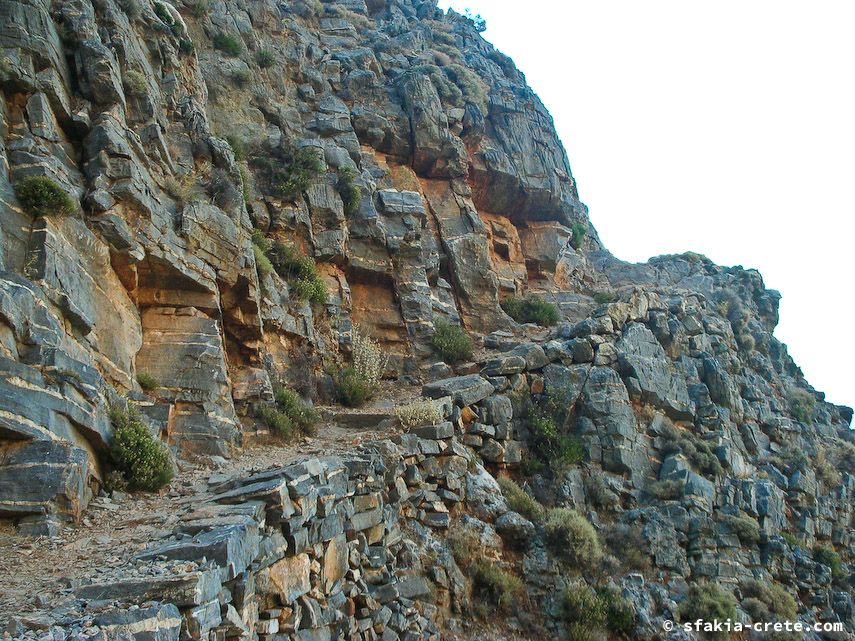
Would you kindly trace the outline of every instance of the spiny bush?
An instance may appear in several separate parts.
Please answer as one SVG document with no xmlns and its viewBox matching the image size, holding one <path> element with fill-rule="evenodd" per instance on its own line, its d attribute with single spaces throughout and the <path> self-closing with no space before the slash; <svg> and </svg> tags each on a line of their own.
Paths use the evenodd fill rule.
<svg viewBox="0 0 855 641">
<path fill-rule="evenodd" d="M 360 186 L 356 183 L 357 175 L 354 169 L 350 167 L 343 167 L 339 170 L 338 181 L 338 190 L 343 202 L 345 214 L 349 216 L 357 212 L 360 206 L 362 193 Z"/>
<path fill-rule="evenodd" d="M 131 23 L 141 14 L 141 7 L 138 0 L 120 0 L 119 4 Z"/>
<path fill-rule="evenodd" d="M 813 559 L 817 562 L 830 567 L 833 579 L 841 579 L 844 575 L 840 555 L 829 545 L 818 545 L 813 548 Z"/>
<path fill-rule="evenodd" d="M 666 454 L 683 453 L 696 468 L 704 475 L 714 477 L 721 475 L 723 469 L 718 458 L 708 443 L 691 432 L 680 430 L 670 423 L 665 425 L 661 433 L 662 439 L 662 451 Z"/>
<path fill-rule="evenodd" d="M 676 480 L 661 480 L 649 482 L 645 487 L 645 491 L 651 496 L 660 500 L 676 500 L 682 497 L 685 484 Z"/>
<path fill-rule="evenodd" d="M 505 477 L 499 477 L 498 483 L 506 500 L 511 509 L 531 521 L 536 522 L 542 521 L 546 513 L 545 508 L 513 480 Z"/>
<path fill-rule="evenodd" d="M 351 364 L 337 372 L 334 378 L 337 395 L 341 403 L 350 407 L 357 407 L 365 403 L 376 391 L 387 361 L 380 346 L 357 328 L 353 329 L 352 342 Z"/>
<path fill-rule="evenodd" d="M 213 47 L 229 56 L 234 57 L 239 56 L 243 48 L 239 39 L 232 35 L 220 32 L 213 36 Z"/>
<path fill-rule="evenodd" d="M 39 176 L 31 176 L 22 180 L 15 185 L 15 194 L 26 212 L 33 216 L 44 216 L 70 214 L 76 210 L 75 202 L 59 185 L 47 177 Z"/>
<path fill-rule="evenodd" d="M 202 18 L 208 14 L 209 8 L 208 0 L 193 0 L 186 4 L 191 14 L 198 19 Z"/>
<path fill-rule="evenodd" d="M 478 533 L 473 528 L 466 526 L 460 526 L 451 530 L 448 536 L 447 541 L 450 550 L 457 564 L 462 568 L 467 568 L 471 562 L 475 559 L 482 547 Z"/>
<path fill-rule="evenodd" d="M 793 417 L 800 422 L 805 423 L 811 423 L 816 401 L 815 397 L 807 391 L 802 389 L 794 389 L 789 396 L 789 405 L 790 411 Z"/>
<path fill-rule="evenodd" d="M 556 472 L 560 473 L 570 466 L 583 460 L 584 450 L 581 442 L 577 436 L 560 432 L 558 426 L 563 416 L 564 409 L 561 394 L 551 393 L 541 396 L 536 400 L 526 399 L 524 415 L 531 434 L 529 445 L 531 453 L 542 465 L 547 466 Z"/>
<path fill-rule="evenodd" d="M 680 604 L 678 612 L 679 619 L 684 622 L 700 619 L 704 621 L 718 621 L 736 620 L 736 603 L 732 595 L 715 583 L 706 583 L 693 585 L 684 599 Z M 724 639 L 728 638 L 728 633 L 708 633 L 708 639 Z"/>
<path fill-rule="evenodd" d="M 435 330 L 432 340 L 432 346 L 441 359 L 447 363 L 455 363 L 471 359 L 473 352 L 472 340 L 461 326 L 451 324 L 443 320 L 436 320 L 435 325 Z"/>
<path fill-rule="evenodd" d="M 755 544 L 759 543 L 761 536 L 760 526 L 755 520 L 747 516 L 723 514 L 718 519 L 727 526 L 739 539 L 744 544 Z"/>
<path fill-rule="evenodd" d="M 287 416 L 296 430 L 305 435 L 314 436 L 317 431 L 316 427 L 320 419 L 317 411 L 302 400 L 297 392 L 282 385 L 278 385 L 274 387 L 274 397 L 278 410 Z"/>
<path fill-rule="evenodd" d="M 181 207 L 188 203 L 197 201 L 201 198 L 203 193 L 195 177 L 189 173 L 179 178 L 172 176 L 167 177 L 164 182 L 163 187 L 166 192 L 175 199 Z"/>
<path fill-rule="evenodd" d="M 460 90 L 462 99 L 465 103 L 469 103 L 478 107 L 485 116 L 488 112 L 488 98 L 486 85 L 477 74 L 470 69 L 459 64 L 449 64 L 442 69 L 449 78 Z"/>
<path fill-rule="evenodd" d="M 440 99 L 444 104 L 459 107 L 463 107 L 463 95 L 461 89 L 452 81 L 448 77 L 438 66 L 431 64 L 424 64 L 413 68 L 412 73 L 428 76 L 436 90 Z"/>
<path fill-rule="evenodd" d="M 276 196 L 292 201 L 306 190 L 310 182 L 324 170 L 324 164 L 315 148 L 309 146 L 298 148 L 291 146 L 286 146 L 269 154 L 253 156 L 249 161 L 253 166 L 258 168 L 271 192 Z"/>
<path fill-rule="evenodd" d="M 297 431 L 293 422 L 288 415 L 281 411 L 276 406 L 265 404 L 256 407 L 256 417 L 262 420 L 271 431 L 286 441 L 293 439 Z"/>
<path fill-rule="evenodd" d="M 827 448 L 820 448 L 814 460 L 814 467 L 817 477 L 822 483 L 827 490 L 838 486 L 842 483 L 842 475 L 835 464 L 834 457 L 830 455 Z"/>
<path fill-rule="evenodd" d="M 617 295 L 613 292 L 605 291 L 598 291 L 594 293 L 593 297 L 596 303 L 601 305 L 611 303 L 617 299 Z"/>
<path fill-rule="evenodd" d="M 146 94 L 148 90 L 148 86 L 144 75 L 139 70 L 133 69 L 125 72 L 123 79 L 123 85 L 125 89 L 130 95 L 141 96 Z"/>
<path fill-rule="evenodd" d="M 265 69 L 270 67 L 274 65 L 275 61 L 275 54 L 272 50 L 268 49 L 262 49 L 257 52 L 255 58 L 257 63 L 261 68 Z"/>
<path fill-rule="evenodd" d="M 797 615 L 797 602 L 790 592 L 780 584 L 773 581 L 761 581 L 754 579 L 748 579 L 740 584 L 743 599 L 742 606 L 751 616 L 754 621 L 772 621 L 773 618 L 783 620 L 794 620 Z"/>
<path fill-rule="evenodd" d="M 165 446 L 152 434 L 144 423 L 138 410 L 134 407 L 129 407 L 126 411 L 119 407 L 113 407 L 110 411 L 110 419 L 114 431 L 110 444 L 110 454 L 113 463 L 127 481 L 130 488 L 136 490 L 155 491 L 168 484 L 172 477 L 172 468 L 169 454 Z"/>
<path fill-rule="evenodd" d="M 605 530 L 604 538 L 607 548 L 620 562 L 622 567 L 633 571 L 646 572 L 650 570 L 651 565 L 649 556 L 645 551 L 647 547 L 647 542 L 643 534 L 643 527 L 639 524 L 616 523 Z"/>
<path fill-rule="evenodd" d="M 560 508 L 550 509 L 547 514 L 544 526 L 547 542 L 556 554 L 572 565 L 588 569 L 593 568 L 602 559 L 603 553 L 597 534 L 592 524 L 580 513 L 572 509 Z"/>
<path fill-rule="evenodd" d="M 137 380 L 141 388 L 145 391 L 151 391 L 156 389 L 160 387 L 160 382 L 152 375 L 148 373 L 144 372 L 137 373 Z"/>
<path fill-rule="evenodd" d="M 620 634 L 628 634 L 635 626 L 635 611 L 631 603 L 622 597 L 615 589 L 608 587 L 601 588 L 596 591 L 586 584 L 568 586 L 565 590 L 562 601 L 562 617 L 567 624 L 568 635 L 571 641 L 598 641 L 606 637 L 604 629 Z"/>
<path fill-rule="evenodd" d="M 442 421 L 442 415 L 435 402 L 429 399 L 419 399 L 406 404 L 398 405 L 395 409 L 395 413 L 402 427 L 408 429 L 424 425 L 431 425 Z"/>
<path fill-rule="evenodd" d="M 502 309 L 518 323 L 535 323 L 542 326 L 553 326 L 558 322 L 560 315 L 556 306 L 537 295 L 529 295 L 522 299 L 510 297 L 501 303 Z"/>
<path fill-rule="evenodd" d="M 275 240 L 265 252 L 276 272 L 288 282 L 297 300 L 320 304 L 326 303 L 328 299 L 328 292 L 325 284 L 318 273 L 314 259 L 298 252 L 296 248 Z"/>
<path fill-rule="evenodd" d="M 571 225 L 571 232 L 572 236 L 571 240 L 571 244 L 574 249 L 580 249 L 587 234 L 587 228 L 581 223 L 576 222 Z"/>
<path fill-rule="evenodd" d="M 503 611 L 509 610 L 515 596 L 522 591 L 522 583 L 520 579 L 489 560 L 477 559 L 470 565 L 470 573 L 473 583 L 473 593 L 475 597 Z"/>
<path fill-rule="evenodd" d="M 618 498 L 614 493 L 610 491 L 601 475 L 597 474 L 590 474 L 584 481 L 585 494 L 588 500 L 593 507 L 609 511 L 614 509 L 618 503 Z"/>
</svg>

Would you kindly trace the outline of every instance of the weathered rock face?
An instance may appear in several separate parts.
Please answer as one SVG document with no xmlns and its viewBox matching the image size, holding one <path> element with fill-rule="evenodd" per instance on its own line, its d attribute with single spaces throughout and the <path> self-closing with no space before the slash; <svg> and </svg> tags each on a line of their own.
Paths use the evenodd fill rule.
<svg viewBox="0 0 855 641">
<path fill-rule="evenodd" d="M 470 594 L 442 534 L 452 522 L 474 527 L 492 557 L 520 565 L 528 594 L 551 615 L 524 623 L 560 639 L 559 600 L 568 572 L 543 542 L 543 527 L 512 511 L 498 491 L 494 475 L 517 473 L 542 438 L 526 414 L 532 403 L 558 398 L 557 430 L 577 443 L 582 460 L 570 470 L 529 470 L 528 486 L 546 505 L 573 507 L 591 516 L 602 533 L 631 533 L 646 562 L 644 581 L 627 570 L 618 583 L 639 606 L 638 638 L 655 638 L 689 583 L 708 577 L 733 589 L 750 576 L 780 582 L 800 598 L 803 619 L 852 622 L 853 511 L 852 410 L 825 403 L 774 337 L 779 298 L 755 271 L 720 267 L 695 254 L 654 258 L 642 266 L 623 263 L 604 250 L 580 202 L 568 162 L 547 111 L 511 61 L 481 38 L 471 21 L 425 0 L 170 3 L 157 0 L 5 0 L 0 6 L 0 514 L 30 534 L 52 534 L 62 522 L 79 520 L 102 484 L 112 430 L 109 407 L 133 401 L 176 456 L 216 462 L 237 452 L 258 404 L 272 399 L 272 381 L 300 382 L 312 364 L 348 348 L 354 324 L 378 339 L 390 357 L 387 375 L 423 379 L 425 396 L 442 399 L 448 420 L 401 437 L 397 452 L 234 480 L 217 488 L 211 514 L 194 514 L 152 558 L 210 562 L 155 588 L 130 576 L 109 588 L 127 605 L 160 602 L 104 614 L 95 623 L 110 637 L 146 630 L 155 638 L 328 638 L 344 627 L 365 639 L 431 637 L 443 611 L 465 612 Z M 424 373 L 437 319 L 461 324 L 478 339 L 478 363 Z M 287 269 L 268 270 L 255 259 L 273 241 L 313 258 L 330 296 L 310 305 Z M 556 304 L 564 318 L 554 330 L 521 329 L 500 309 L 499 301 L 533 290 Z M 31 177 L 48 177 L 76 205 L 65 215 L 34 216 L 14 190 Z M 102 600 L 107 588 L 88 587 L 81 599 Z M 295 170 L 309 149 L 321 166 Z M 830 545 L 843 564 L 808 550 Z M 399 534 L 400 523 L 417 529 L 417 544 Z M 428 549 L 435 568 L 414 563 Z M 440 598 L 422 598 L 438 585 Z"/>
</svg>

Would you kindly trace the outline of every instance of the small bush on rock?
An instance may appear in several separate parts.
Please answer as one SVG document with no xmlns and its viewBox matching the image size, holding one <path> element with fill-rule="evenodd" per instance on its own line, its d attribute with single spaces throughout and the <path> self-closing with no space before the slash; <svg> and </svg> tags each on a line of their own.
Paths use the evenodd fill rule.
<svg viewBox="0 0 855 641">
<path fill-rule="evenodd" d="M 380 345 L 364 334 L 358 328 L 354 328 L 352 336 L 351 365 L 342 369 L 335 374 L 334 379 L 338 398 L 341 403 L 350 407 L 358 407 L 365 403 L 376 391 L 386 365 L 387 360 Z"/>
<path fill-rule="evenodd" d="M 618 498 L 614 493 L 610 491 L 601 475 L 597 474 L 591 474 L 584 481 L 585 494 L 590 504 L 595 508 L 609 511 L 614 509 L 618 503 Z"/>
<path fill-rule="evenodd" d="M 356 171 L 350 167 L 343 167 L 339 170 L 338 183 L 338 190 L 343 202 L 345 214 L 350 216 L 356 213 L 359 209 L 361 201 L 362 193 L 360 186 L 356 183 L 357 175 Z"/>
<path fill-rule="evenodd" d="M 263 421 L 270 431 L 287 441 L 293 439 L 296 434 L 296 429 L 293 422 L 288 415 L 278 409 L 274 405 L 259 405 L 256 411 L 256 417 Z"/>
<path fill-rule="evenodd" d="M 312 436 L 316 435 L 316 426 L 320 419 L 318 414 L 315 409 L 302 400 L 297 392 L 284 386 L 278 385 L 274 387 L 274 397 L 278 410 L 287 416 L 296 430 L 305 435 Z"/>
<path fill-rule="evenodd" d="M 741 543 L 749 545 L 756 545 L 760 540 L 761 534 L 759 524 L 753 519 L 749 517 L 741 515 L 731 515 L 725 514 L 720 516 L 719 520 L 727 526 L 739 539 Z"/>
<path fill-rule="evenodd" d="M 569 585 L 565 590 L 562 601 L 562 616 L 567 624 L 568 635 L 571 641 L 599 641 L 607 636 L 605 629 L 620 634 L 630 633 L 635 625 L 635 611 L 631 604 L 614 589 L 607 587 L 596 590 L 585 584 Z"/>
<path fill-rule="evenodd" d="M 139 71 L 135 69 L 127 71 L 123 78 L 123 85 L 125 89 L 130 95 L 137 96 L 142 96 L 146 94 L 148 90 L 148 86 L 144 75 Z"/>
<path fill-rule="evenodd" d="M 501 303 L 502 309 L 518 323 L 535 323 L 542 326 L 553 326 L 558 322 L 560 315 L 557 307 L 553 304 L 548 302 L 541 297 L 533 294 L 521 299 L 510 297 Z"/>
<path fill-rule="evenodd" d="M 427 399 L 419 399 L 406 404 L 398 405 L 395 409 L 395 413 L 402 427 L 408 429 L 425 425 L 432 425 L 442 421 L 443 417 L 437 405 L 434 401 Z"/>
<path fill-rule="evenodd" d="M 251 164 L 260 170 L 269 188 L 273 194 L 287 200 L 294 200 L 306 190 L 310 182 L 324 170 L 324 164 L 316 148 L 309 146 L 298 148 L 291 146 L 286 147 L 271 154 L 255 155 L 250 160 Z"/>
<path fill-rule="evenodd" d="M 815 397 L 807 391 L 802 389 L 794 389 L 789 396 L 789 403 L 790 411 L 793 417 L 800 422 L 805 423 L 811 423 L 816 401 Z"/>
<path fill-rule="evenodd" d="M 134 407 L 124 410 L 118 407 L 110 409 L 110 418 L 114 432 L 110 444 L 110 452 L 113 463 L 127 481 L 130 488 L 135 490 L 156 491 L 168 484 L 172 477 L 172 467 L 169 454 L 166 448 L 149 430 L 143 421 L 139 411 Z"/>
<path fill-rule="evenodd" d="M 160 382 L 152 375 L 148 373 L 144 372 L 137 373 L 137 380 L 141 388 L 142 389 L 147 392 L 152 391 L 160 387 Z"/>
<path fill-rule="evenodd" d="M 445 363 L 455 363 L 471 359 L 473 352 L 472 340 L 460 326 L 453 325 L 443 320 L 438 320 L 435 324 L 435 331 L 432 341 L 433 348 Z"/>
<path fill-rule="evenodd" d="M 460 526 L 450 530 L 447 541 L 450 550 L 457 564 L 462 568 L 468 568 L 469 564 L 475 559 L 481 549 L 481 543 L 478 534 L 473 528 L 465 526 Z"/>
<path fill-rule="evenodd" d="M 572 224 L 571 229 L 572 238 L 571 239 L 571 244 L 574 249 L 580 249 L 587 234 L 587 228 L 581 223 L 576 222 Z"/>
<path fill-rule="evenodd" d="M 732 595 L 715 583 L 693 584 L 685 598 L 680 604 L 678 612 L 680 621 L 693 621 L 699 619 L 706 621 L 720 620 L 718 621 L 736 620 L 736 603 Z M 728 637 L 728 633 L 710 633 L 707 638 L 724 640 Z"/>
<path fill-rule="evenodd" d="M 257 52 L 255 58 L 257 63 L 261 68 L 265 69 L 270 67 L 274 65 L 275 61 L 275 55 L 273 51 L 269 49 L 262 49 Z"/>
<path fill-rule="evenodd" d="M 531 435 L 529 445 L 532 453 L 541 467 L 547 466 L 558 473 L 581 461 L 584 456 L 584 450 L 580 439 L 574 435 L 562 433 L 558 426 L 564 411 L 561 394 L 546 394 L 534 401 L 528 400 L 525 409 L 525 415 Z"/>
<path fill-rule="evenodd" d="M 694 433 L 676 428 L 673 424 L 666 424 L 662 431 L 662 451 L 667 454 L 676 453 L 683 453 L 696 468 L 703 474 L 710 477 L 719 477 L 723 471 L 720 461 L 708 443 Z"/>
<path fill-rule="evenodd" d="M 499 477 L 498 483 L 506 500 L 512 510 L 520 514 L 530 521 L 537 522 L 542 521 L 546 513 L 545 508 L 513 480 L 505 477 Z"/>
<path fill-rule="evenodd" d="M 651 564 L 649 555 L 645 552 L 648 548 L 647 542 L 643 534 L 643 527 L 639 524 L 617 523 L 606 529 L 604 538 L 607 546 L 611 553 L 619 560 L 622 567 L 628 570 L 642 572 L 649 572 Z"/>
<path fill-rule="evenodd" d="M 617 299 L 617 295 L 613 292 L 605 291 L 598 291 L 594 293 L 593 297 L 596 303 L 600 305 L 611 303 Z"/>
<path fill-rule="evenodd" d="M 761 581 L 754 579 L 749 579 L 740 584 L 743 600 L 742 605 L 754 621 L 791 620 L 796 618 L 798 609 L 796 600 L 788 590 L 781 585 L 773 581 Z"/>
<path fill-rule="evenodd" d="M 299 301 L 307 301 L 317 304 L 325 304 L 328 299 L 328 292 L 325 284 L 318 273 L 316 264 L 313 258 L 299 253 L 297 249 L 275 240 L 265 252 L 276 272 L 289 283 L 295 298 Z"/>
<path fill-rule="evenodd" d="M 673 480 L 650 481 L 645 487 L 645 491 L 651 496 L 660 500 L 677 500 L 682 497 L 685 484 L 679 481 Z"/>
<path fill-rule="evenodd" d="M 334 377 L 334 381 L 337 397 L 340 403 L 348 407 L 359 407 L 365 404 L 372 394 L 372 390 L 364 379 L 362 379 L 353 367 L 345 367 L 338 371 Z"/>
<path fill-rule="evenodd" d="M 831 568 L 832 576 L 835 580 L 844 577 L 840 555 L 829 545 L 818 545 L 813 548 L 813 557 L 815 561 Z"/>
<path fill-rule="evenodd" d="M 221 32 L 213 37 L 213 47 L 229 56 L 234 57 L 239 56 L 243 48 L 239 39 L 234 36 Z"/>
<path fill-rule="evenodd" d="M 546 516 L 544 527 L 548 543 L 555 553 L 573 566 L 592 568 L 602 559 L 603 553 L 596 531 L 591 523 L 580 513 L 571 509 L 557 508 L 549 511 Z"/>
<path fill-rule="evenodd" d="M 492 561 L 477 559 L 470 565 L 470 573 L 473 583 L 473 593 L 476 598 L 504 611 L 508 610 L 512 604 L 515 596 L 522 591 L 522 580 L 500 567 Z"/>
<path fill-rule="evenodd" d="M 22 180 L 15 185 L 15 194 L 26 212 L 33 216 L 44 216 L 70 214 L 74 212 L 76 208 L 74 201 L 59 185 L 47 177 L 39 176 L 32 176 Z"/>
</svg>

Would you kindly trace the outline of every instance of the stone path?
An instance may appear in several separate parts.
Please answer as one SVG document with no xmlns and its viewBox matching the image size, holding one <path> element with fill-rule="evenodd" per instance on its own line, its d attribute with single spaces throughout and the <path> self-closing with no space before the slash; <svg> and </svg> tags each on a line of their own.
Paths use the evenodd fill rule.
<svg viewBox="0 0 855 641">
<path fill-rule="evenodd" d="M 108 568 L 118 568 L 132 562 L 132 557 L 153 540 L 168 536 L 178 520 L 176 506 L 207 490 L 207 480 L 214 474 L 238 475 L 287 463 L 295 459 L 315 455 L 321 456 L 351 450 L 362 442 L 390 436 L 389 430 L 377 431 L 374 424 L 351 429 L 332 422 L 320 427 L 317 437 L 294 444 L 284 445 L 271 442 L 257 442 L 246 447 L 222 467 L 215 469 L 186 465 L 166 489 L 159 494 L 124 494 L 112 499 L 105 497 L 95 498 L 81 524 L 65 527 L 59 536 L 34 538 L 19 535 L 10 523 L 0 524 L 0 621 L 34 612 L 31 618 L 36 622 L 40 611 L 50 608 L 52 603 L 71 593 L 74 587 L 98 577 Z"/>
</svg>

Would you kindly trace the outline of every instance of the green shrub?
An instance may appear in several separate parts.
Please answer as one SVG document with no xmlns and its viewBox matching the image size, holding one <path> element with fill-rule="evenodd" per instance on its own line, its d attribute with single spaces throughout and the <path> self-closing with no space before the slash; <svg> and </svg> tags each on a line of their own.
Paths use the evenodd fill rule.
<svg viewBox="0 0 855 641">
<path fill-rule="evenodd" d="M 362 194 L 360 186 L 356 183 L 357 173 L 350 167 L 343 167 L 339 170 L 338 181 L 338 190 L 343 202 L 346 215 L 350 216 L 354 214 L 359 210 Z"/>
<path fill-rule="evenodd" d="M 143 372 L 137 373 L 137 380 L 141 388 L 145 391 L 151 391 L 156 389 L 160 387 L 160 383 L 153 375 Z"/>
<path fill-rule="evenodd" d="M 265 69 L 270 67 L 274 65 L 276 59 L 275 54 L 272 50 L 268 49 L 262 49 L 257 52 L 255 58 L 257 63 L 261 68 Z"/>
<path fill-rule="evenodd" d="M 110 444 L 110 454 L 113 463 L 127 481 L 132 490 L 155 491 L 168 484 L 172 477 L 172 467 L 168 450 L 149 430 L 144 423 L 138 410 L 134 406 L 125 411 L 117 406 L 110 409 L 110 418 L 114 432 Z"/>
<path fill-rule="evenodd" d="M 614 589 L 607 587 L 594 590 L 586 584 L 570 585 L 564 591 L 562 602 L 562 617 L 567 624 L 568 637 L 573 641 L 599 641 L 607 637 L 605 629 L 620 634 L 627 634 L 634 629 L 636 616 L 634 607 Z"/>
<path fill-rule="evenodd" d="M 740 539 L 741 543 L 750 545 L 759 543 L 761 536 L 760 526 L 755 520 L 749 517 L 741 515 L 733 515 L 725 514 L 720 516 L 719 520 L 723 523 Z"/>
<path fill-rule="evenodd" d="M 791 533 L 787 532 L 781 532 L 781 536 L 787 543 L 791 548 L 804 547 L 805 545 L 804 541 L 801 540 Z"/>
<path fill-rule="evenodd" d="M 192 54 L 195 50 L 195 46 L 190 38 L 184 37 L 179 38 L 179 49 L 180 53 L 187 55 Z"/>
<path fill-rule="evenodd" d="M 651 496 L 660 500 L 677 500 L 682 498 L 685 483 L 675 480 L 650 481 L 645 487 L 645 491 Z"/>
<path fill-rule="evenodd" d="M 318 176 L 324 169 L 324 164 L 315 148 L 308 146 L 300 148 L 295 148 L 289 146 L 276 153 L 273 158 L 266 156 L 255 156 L 251 159 L 251 163 L 262 171 L 272 194 L 291 201 L 306 190 L 311 180 Z"/>
<path fill-rule="evenodd" d="M 518 323 L 535 323 L 542 326 L 554 326 L 560 318 L 559 309 L 553 304 L 536 295 L 529 295 L 522 299 L 511 297 L 501 303 L 502 309 Z"/>
<path fill-rule="evenodd" d="M 545 508 L 535 499 L 528 494 L 514 480 L 504 477 L 499 477 L 498 483 L 506 500 L 512 510 L 520 514 L 529 520 L 534 522 L 538 522 L 542 521 L 545 515 Z"/>
<path fill-rule="evenodd" d="M 247 156 L 247 144 L 245 140 L 235 135 L 226 135 L 225 139 L 233 153 L 235 161 L 239 162 L 245 160 Z"/>
<path fill-rule="evenodd" d="M 602 559 L 603 553 L 597 534 L 592 524 L 580 513 L 572 509 L 560 508 L 550 509 L 547 514 L 544 526 L 547 542 L 556 554 L 572 565 L 591 569 Z"/>
<path fill-rule="evenodd" d="M 666 424 L 662 431 L 662 450 L 665 454 L 682 453 L 689 459 L 690 463 L 706 476 L 719 477 L 723 471 L 720 461 L 708 443 L 692 432 L 681 430 L 670 424 Z"/>
<path fill-rule="evenodd" d="M 337 396 L 340 403 L 348 407 L 358 407 L 363 405 L 369 399 L 373 392 L 365 380 L 361 378 L 353 367 L 345 367 L 337 372 L 334 378 L 335 387 Z"/>
<path fill-rule="evenodd" d="M 815 561 L 831 568 L 832 575 L 834 579 L 841 579 L 844 575 L 840 555 L 829 545 L 818 545 L 813 548 L 813 557 Z"/>
<path fill-rule="evenodd" d="M 239 39 L 234 36 L 221 32 L 219 32 L 213 36 L 213 47 L 229 56 L 234 57 L 239 56 L 243 48 Z"/>
<path fill-rule="evenodd" d="M 596 303 L 600 305 L 611 303 L 616 301 L 617 296 L 614 292 L 604 291 L 598 291 L 594 293 L 593 297 Z"/>
<path fill-rule="evenodd" d="M 811 423 L 816 401 L 815 397 L 807 391 L 802 389 L 794 389 L 789 396 L 789 405 L 790 411 L 793 417 L 800 422 L 805 423 Z"/>
<path fill-rule="evenodd" d="M 299 301 L 307 301 L 317 304 L 325 304 L 328 299 L 328 291 L 325 283 L 318 273 L 314 259 L 300 253 L 292 246 L 276 241 L 265 252 L 276 272 L 289 283 L 294 298 Z"/>
<path fill-rule="evenodd" d="M 569 467 L 580 462 L 584 456 L 584 449 L 579 438 L 573 435 L 560 432 L 558 426 L 564 411 L 562 397 L 557 394 L 542 395 L 537 401 L 528 400 L 525 407 L 525 418 L 531 434 L 529 445 L 531 453 L 539 462 L 556 472 L 561 473 Z"/>
<path fill-rule="evenodd" d="M 473 596 L 503 611 L 507 611 L 513 603 L 514 597 L 522 591 L 522 583 L 520 579 L 497 565 L 492 561 L 477 559 L 470 565 L 470 573 L 473 583 Z"/>
<path fill-rule="evenodd" d="M 274 396 L 277 408 L 289 418 L 292 424 L 300 433 L 311 436 L 316 434 L 316 426 L 320 419 L 316 410 L 304 402 L 296 391 L 280 385 L 274 386 Z"/>
<path fill-rule="evenodd" d="M 32 176 L 22 180 L 15 185 L 15 194 L 26 212 L 33 216 L 44 216 L 70 214 L 76 210 L 75 202 L 59 185 L 47 177 L 39 176 Z"/>
<path fill-rule="evenodd" d="M 237 166 L 241 177 L 241 194 L 244 202 L 247 206 L 250 201 L 251 195 L 252 181 L 250 173 L 244 165 L 242 164 Z"/>
<path fill-rule="evenodd" d="M 732 595 L 715 583 L 707 583 L 693 585 L 679 607 L 678 614 L 680 621 L 694 621 L 698 619 L 708 622 L 715 620 L 724 621 L 729 619 L 735 621 L 737 617 L 736 612 L 736 603 Z M 724 640 L 728 637 L 728 633 L 708 633 L 708 638 Z"/>
<path fill-rule="evenodd" d="M 126 72 L 123 78 L 123 85 L 126 91 L 131 95 L 138 96 L 142 96 L 146 94 L 148 90 L 148 86 L 144 74 L 138 70 L 133 69 Z"/>
<path fill-rule="evenodd" d="M 614 493 L 610 491 L 601 475 L 597 474 L 590 474 L 584 481 L 585 494 L 590 504 L 597 509 L 612 510 L 618 505 L 618 498 Z"/>
<path fill-rule="evenodd" d="M 209 5 L 208 0 L 192 0 L 186 4 L 192 15 L 198 19 L 205 17 L 208 13 L 209 9 Z"/>
<path fill-rule="evenodd" d="M 292 440 L 295 436 L 297 431 L 295 425 L 288 415 L 278 409 L 274 406 L 265 404 L 257 407 L 256 412 L 256 417 L 262 420 L 271 431 L 286 441 Z"/>
<path fill-rule="evenodd" d="M 478 533 L 472 527 L 462 526 L 451 529 L 448 536 L 447 541 L 450 550 L 457 564 L 462 568 L 467 568 L 472 561 L 478 556 L 482 547 Z"/>
<path fill-rule="evenodd" d="M 487 86 L 475 72 L 468 68 L 459 64 L 451 64 L 443 67 L 444 72 L 460 91 L 462 101 L 477 106 L 485 116 L 488 112 L 488 105 Z"/>
<path fill-rule="evenodd" d="M 820 480 L 824 487 L 828 490 L 839 486 L 842 482 L 842 476 L 835 462 L 835 457 L 829 453 L 827 448 L 821 447 L 814 459 L 814 467 L 817 479 Z"/>
<path fill-rule="evenodd" d="M 432 346 L 441 359 L 447 363 L 455 363 L 472 359 L 473 349 L 472 340 L 461 326 L 451 324 L 443 320 L 436 320 L 435 325 L 435 332 L 432 338 Z"/>
<path fill-rule="evenodd" d="M 232 71 L 230 77 L 233 82 L 237 85 L 241 87 L 245 85 L 250 81 L 252 77 L 252 73 L 249 68 L 239 68 Z"/>
<path fill-rule="evenodd" d="M 643 527 L 639 524 L 616 523 L 605 530 L 604 540 L 610 552 L 619 560 L 622 567 L 628 570 L 645 573 L 651 569 L 650 557 L 646 552 L 647 542 L 643 534 Z"/>
<path fill-rule="evenodd" d="M 141 14 L 141 7 L 138 0 L 120 0 L 119 4 L 131 23 Z"/>
<path fill-rule="evenodd" d="M 771 621 L 776 618 L 783 621 L 796 619 L 798 609 L 796 600 L 788 590 L 778 583 L 771 581 L 761 581 L 754 579 L 749 579 L 740 584 L 743 600 L 743 607 L 751 616 L 754 621 Z"/>
<path fill-rule="evenodd" d="M 155 0 L 153 6 L 155 15 L 157 16 L 159 20 L 170 28 L 174 27 L 175 23 L 171 13 L 164 4 Z"/>
<path fill-rule="evenodd" d="M 255 258 L 256 268 L 260 278 L 272 272 L 273 270 L 273 266 L 270 260 L 261 248 L 257 245 L 253 244 L 253 253 Z"/>
<path fill-rule="evenodd" d="M 580 249 L 587 234 L 587 228 L 581 223 L 576 222 L 571 225 L 571 232 L 572 236 L 571 240 L 571 244 L 574 249 Z"/>
</svg>

